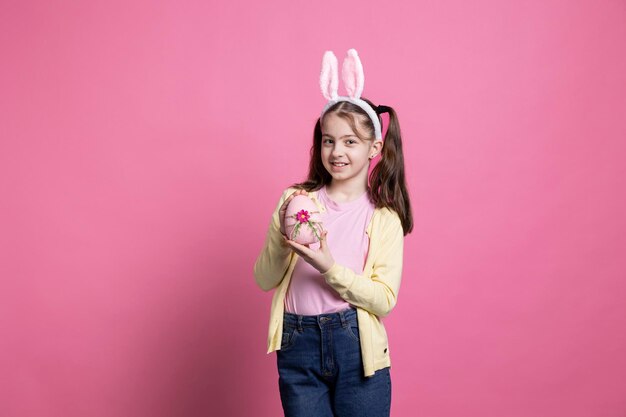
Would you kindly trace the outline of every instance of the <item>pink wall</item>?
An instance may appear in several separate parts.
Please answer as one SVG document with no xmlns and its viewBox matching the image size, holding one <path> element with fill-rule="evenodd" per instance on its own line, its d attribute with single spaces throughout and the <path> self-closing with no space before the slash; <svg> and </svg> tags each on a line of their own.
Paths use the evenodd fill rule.
<svg viewBox="0 0 626 417">
<path fill-rule="evenodd" d="M 623 417 L 626 413 L 625 256 L 626 6 L 623 1 L 552 1 L 520 2 L 479 1 L 327 2 L 127 1 L 86 2 L 4 1 L 0 6 L 0 329 L 0 416 L 76 417 L 280 416 L 275 356 L 265 354 L 270 295 L 254 285 L 252 266 L 263 242 L 270 215 L 283 187 L 305 176 L 313 124 L 324 102 L 317 84 L 323 50 L 332 49 L 341 58 L 351 46 L 359 50 L 366 72 L 365 97 L 398 109 L 404 136 L 408 178 L 416 224 L 405 245 L 405 271 L 398 306 L 385 321 L 392 345 L 393 416 L 464 417 Z"/>
</svg>

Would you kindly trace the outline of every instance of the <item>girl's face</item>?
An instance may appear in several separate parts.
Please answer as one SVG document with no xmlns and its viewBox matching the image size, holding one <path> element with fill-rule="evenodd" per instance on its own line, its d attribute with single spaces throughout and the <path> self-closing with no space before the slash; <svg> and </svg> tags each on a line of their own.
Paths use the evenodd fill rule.
<svg viewBox="0 0 626 417">
<path fill-rule="evenodd" d="M 377 152 L 380 141 L 364 141 L 358 137 L 351 127 L 347 120 L 340 117 L 333 113 L 330 113 L 325 115 L 321 129 L 322 133 L 321 156 L 323 165 L 333 178 L 333 182 L 344 182 L 350 180 L 367 184 L 367 178 L 370 160 L 368 156 Z"/>
</svg>

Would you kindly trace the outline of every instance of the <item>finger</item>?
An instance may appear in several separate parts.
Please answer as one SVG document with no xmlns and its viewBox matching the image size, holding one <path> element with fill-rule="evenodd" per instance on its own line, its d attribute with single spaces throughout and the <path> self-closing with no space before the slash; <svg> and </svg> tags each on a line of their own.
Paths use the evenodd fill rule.
<svg viewBox="0 0 626 417">
<path fill-rule="evenodd" d="M 301 250 L 296 247 L 291 243 L 288 243 L 289 247 L 299 256 L 303 258 L 306 258 L 307 256 L 306 254 L 301 251 Z"/>
<path fill-rule="evenodd" d="M 311 249 L 294 241 L 289 241 L 292 247 L 299 252 L 304 255 L 310 256 Z"/>
<path fill-rule="evenodd" d="M 322 243 L 324 251 L 328 252 L 329 251 L 328 246 L 328 240 L 327 238 L 328 234 L 328 230 L 325 230 L 323 234 L 323 238 Z"/>
<path fill-rule="evenodd" d="M 301 249 L 304 248 L 304 246 L 292 240 L 288 240 L 289 243 L 295 248 L 299 250 L 303 250 Z"/>
<path fill-rule="evenodd" d="M 286 210 L 286 208 L 291 200 L 293 199 L 296 194 L 296 192 L 294 192 L 285 200 L 281 206 L 281 210 Z"/>
<path fill-rule="evenodd" d="M 299 195 L 306 194 L 307 194 L 306 190 L 302 189 L 299 189 L 294 192 L 285 200 L 281 206 L 280 210 L 282 211 L 286 211 L 286 209 L 289 204 L 293 198 Z"/>
</svg>

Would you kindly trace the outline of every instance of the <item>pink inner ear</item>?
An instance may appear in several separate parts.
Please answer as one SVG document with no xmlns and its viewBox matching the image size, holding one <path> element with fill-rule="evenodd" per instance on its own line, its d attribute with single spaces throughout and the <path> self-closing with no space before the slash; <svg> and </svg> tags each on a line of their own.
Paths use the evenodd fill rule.
<svg viewBox="0 0 626 417">
<path fill-rule="evenodd" d="M 323 95 L 328 101 L 330 98 L 329 90 L 330 80 L 330 66 L 325 61 L 323 64 L 321 73 L 320 78 L 320 87 Z"/>
<path fill-rule="evenodd" d="M 364 79 L 363 69 L 357 53 L 355 49 L 350 49 L 346 57 L 343 62 L 342 72 L 342 76 L 347 93 L 352 98 L 360 98 L 363 89 Z"/>
<path fill-rule="evenodd" d="M 323 57 L 322 68 L 320 76 L 320 85 L 323 96 L 328 100 L 334 99 L 337 95 L 338 82 L 337 65 L 337 57 L 330 51 L 326 51 Z"/>
<path fill-rule="evenodd" d="M 331 72 L 330 93 L 331 99 L 337 98 L 338 94 L 338 82 L 339 84 L 338 75 L 338 62 L 336 57 L 333 53 L 331 61 Z"/>
<path fill-rule="evenodd" d="M 349 97 L 356 98 L 356 92 L 357 88 L 356 83 L 356 73 L 355 75 L 356 66 L 353 57 L 349 56 L 344 59 L 342 70 L 342 76 L 345 88 L 347 92 Z"/>
</svg>

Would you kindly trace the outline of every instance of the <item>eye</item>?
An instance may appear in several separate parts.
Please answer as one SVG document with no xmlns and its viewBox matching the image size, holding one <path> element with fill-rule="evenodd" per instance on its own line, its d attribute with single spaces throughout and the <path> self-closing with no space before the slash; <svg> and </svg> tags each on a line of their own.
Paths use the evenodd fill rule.
<svg viewBox="0 0 626 417">
<path fill-rule="evenodd" d="M 357 141 L 352 139 L 348 140 L 349 143 L 357 143 Z"/>
<path fill-rule="evenodd" d="M 325 139 L 321 142 L 323 143 L 327 143 L 328 141 L 332 141 L 332 139 L 327 139 L 329 138 Z"/>
</svg>

